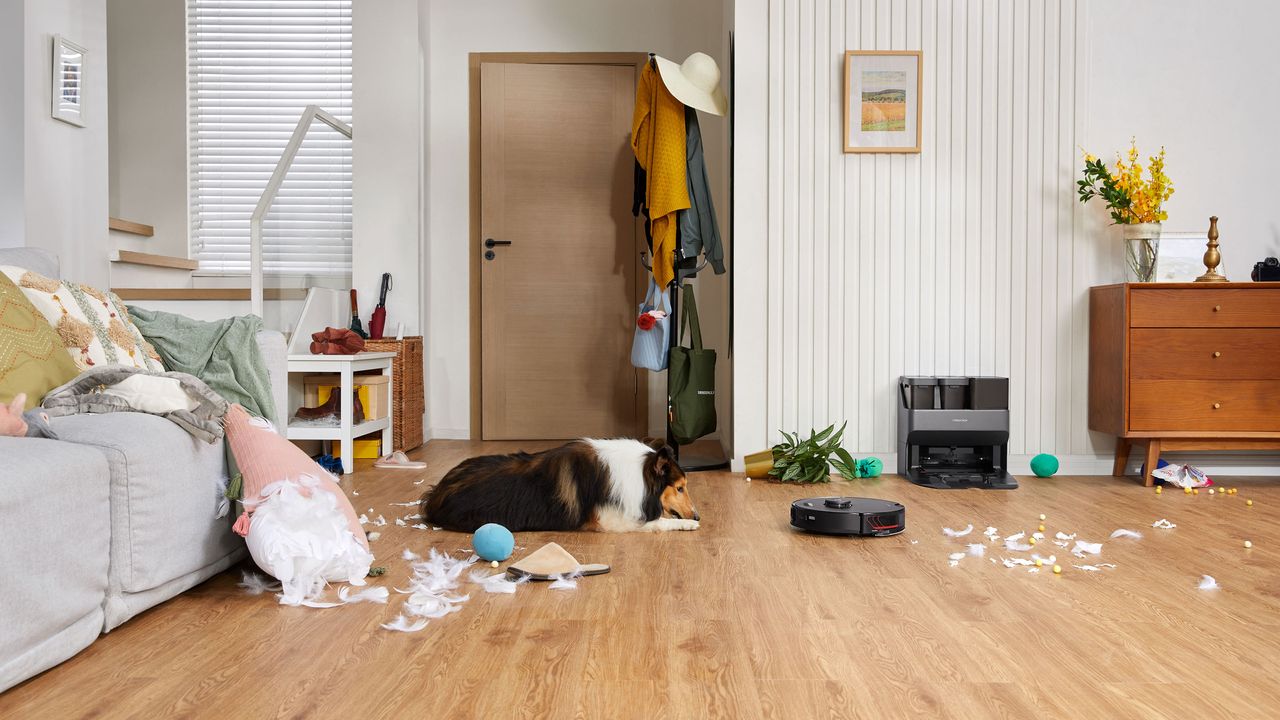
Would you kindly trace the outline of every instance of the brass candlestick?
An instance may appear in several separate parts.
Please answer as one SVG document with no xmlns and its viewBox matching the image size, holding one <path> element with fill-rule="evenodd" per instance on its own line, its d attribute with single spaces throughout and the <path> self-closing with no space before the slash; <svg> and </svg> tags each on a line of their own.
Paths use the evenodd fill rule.
<svg viewBox="0 0 1280 720">
<path fill-rule="evenodd" d="M 1203 260 L 1206 266 L 1206 272 L 1197 278 L 1195 282 L 1226 282 L 1229 280 L 1223 275 L 1217 272 L 1217 268 L 1221 261 L 1221 255 L 1218 248 L 1218 242 L 1219 234 L 1217 228 L 1218 216 L 1211 216 L 1207 247 Z"/>
</svg>

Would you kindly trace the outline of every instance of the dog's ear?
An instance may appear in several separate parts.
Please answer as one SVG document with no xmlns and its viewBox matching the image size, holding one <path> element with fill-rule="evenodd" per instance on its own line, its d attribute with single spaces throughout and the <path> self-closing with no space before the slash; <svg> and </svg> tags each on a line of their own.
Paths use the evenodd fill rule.
<svg viewBox="0 0 1280 720">
<path fill-rule="evenodd" d="M 644 437 L 639 441 L 656 451 L 660 450 L 664 447 L 667 447 L 667 441 L 663 438 Z"/>
<path fill-rule="evenodd" d="M 655 474 L 662 479 L 664 485 L 668 485 L 672 483 L 676 480 L 676 475 L 673 471 L 678 465 L 673 449 L 664 443 L 657 448 L 654 456 L 653 465 Z"/>
</svg>

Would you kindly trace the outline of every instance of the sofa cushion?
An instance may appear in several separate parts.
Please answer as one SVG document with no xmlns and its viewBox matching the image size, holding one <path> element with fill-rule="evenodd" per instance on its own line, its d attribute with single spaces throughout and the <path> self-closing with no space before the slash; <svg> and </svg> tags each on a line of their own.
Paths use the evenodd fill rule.
<svg viewBox="0 0 1280 720">
<path fill-rule="evenodd" d="M 158 356 L 133 323 L 123 303 L 113 294 L 73 282 L 56 280 L 33 271 L 14 266 L 0 266 L 0 270 L 14 282 L 51 325 L 76 364 L 81 370 L 96 366 L 116 364 L 161 371 L 165 369 Z"/>
<path fill-rule="evenodd" d="M 35 308 L 20 289 L 4 274 L 0 273 L 0 403 L 8 404 L 19 393 L 27 394 L 25 409 L 34 408 L 49 391 L 74 378 L 79 371 L 45 317 Z"/>
<path fill-rule="evenodd" d="M 4 580 L 4 590 L 0 595 L 0 618 L 4 618 L 0 636 L 0 692 L 70 657 L 93 642 L 103 628 L 103 603 L 108 585 L 109 514 L 107 461 L 103 454 L 95 449 L 46 439 L 0 437 L 0 458 L 4 458 L 0 481 L 0 575 Z"/>
<path fill-rule="evenodd" d="M 114 413 L 53 418 L 52 426 L 62 440 L 97 447 L 105 455 L 110 471 L 111 560 L 108 594 L 108 616 L 122 595 L 150 590 L 225 560 L 228 556 L 243 552 L 243 541 L 230 531 L 230 518 L 215 518 L 227 469 L 223 441 L 211 444 L 194 438 L 168 419 L 137 413 Z"/>
</svg>

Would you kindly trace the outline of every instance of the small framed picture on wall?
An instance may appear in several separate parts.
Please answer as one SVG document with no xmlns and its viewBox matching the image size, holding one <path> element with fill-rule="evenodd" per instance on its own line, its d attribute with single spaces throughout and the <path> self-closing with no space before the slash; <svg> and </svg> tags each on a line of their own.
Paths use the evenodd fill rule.
<svg viewBox="0 0 1280 720">
<path fill-rule="evenodd" d="M 845 52 L 844 153 L 919 153 L 921 148 L 921 105 L 922 53 L 918 51 L 851 51 Z"/>
</svg>

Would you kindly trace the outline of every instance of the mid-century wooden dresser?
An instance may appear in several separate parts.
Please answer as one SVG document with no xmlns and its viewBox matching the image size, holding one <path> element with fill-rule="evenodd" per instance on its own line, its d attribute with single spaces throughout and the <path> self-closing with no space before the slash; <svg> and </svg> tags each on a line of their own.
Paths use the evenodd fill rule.
<svg viewBox="0 0 1280 720">
<path fill-rule="evenodd" d="M 1089 429 L 1117 436 L 1113 475 L 1123 476 L 1131 445 L 1146 444 L 1145 485 L 1153 485 L 1152 473 L 1161 451 L 1280 449 L 1280 283 L 1131 283 L 1094 287 L 1090 289 Z"/>
</svg>

